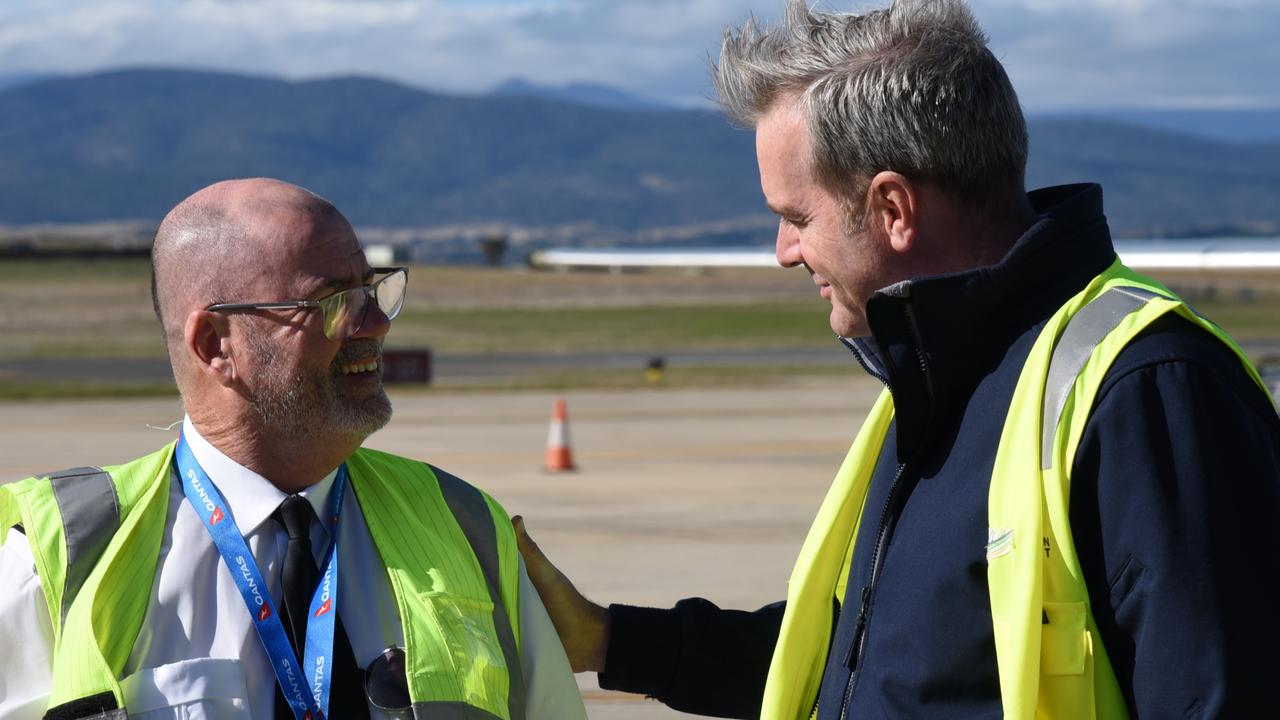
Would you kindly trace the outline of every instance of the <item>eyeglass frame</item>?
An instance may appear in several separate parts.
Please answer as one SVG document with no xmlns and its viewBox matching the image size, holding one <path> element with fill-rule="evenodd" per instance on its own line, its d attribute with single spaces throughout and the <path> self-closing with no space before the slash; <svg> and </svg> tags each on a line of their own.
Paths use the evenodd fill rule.
<svg viewBox="0 0 1280 720">
<path fill-rule="evenodd" d="M 215 303 L 203 309 L 212 312 L 228 312 L 258 310 L 318 309 L 324 310 L 326 301 L 354 289 L 363 289 L 366 293 L 366 303 L 361 321 L 355 332 L 362 328 L 370 306 L 368 299 L 374 299 L 373 305 L 377 306 L 376 287 L 397 273 L 403 273 L 405 277 L 406 293 L 408 269 L 407 265 L 397 267 L 371 267 L 370 274 L 383 276 L 369 284 L 338 291 L 314 300 L 303 300 L 247 303 L 242 302 L 230 303 Z M 403 308 L 403 297 L 400 307 L 393 316 L 388 316 L 388 320 L 393 320 Z M 328 327 L 327 317 L 324 325 Z"/>
</svg>

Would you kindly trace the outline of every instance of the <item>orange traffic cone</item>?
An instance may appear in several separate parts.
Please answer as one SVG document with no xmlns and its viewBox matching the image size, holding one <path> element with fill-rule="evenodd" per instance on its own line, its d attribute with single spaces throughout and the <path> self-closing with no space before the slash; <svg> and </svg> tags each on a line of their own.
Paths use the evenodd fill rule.
<svg viewBox="0 0 1280 720">
<path fill-rule="evenodd" d="M 554 403 L 549 429 L 545 465 L 545 470 L 549 472 L 561 472 L 575 470 L 570 447 L 566 405 L 564 398 L 557 398 Z"/>
</svg>

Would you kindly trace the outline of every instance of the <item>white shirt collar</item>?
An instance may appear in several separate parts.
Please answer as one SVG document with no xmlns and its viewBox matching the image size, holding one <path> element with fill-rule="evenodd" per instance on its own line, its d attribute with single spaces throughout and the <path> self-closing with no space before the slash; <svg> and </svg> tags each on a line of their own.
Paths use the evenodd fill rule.
<svg viewBox="0 0 1280 720">
<path fill-rule="evenodd" d="M 288 495 L 260 475 L 232 460 L 206 440 L 196 429 L 189 416 L 184 416 L 183 434 L 196 460 L 212 480 L 226 502 L 241 533 L 247 535 L 253 532 L 272 514 Z M 322 527 L 328 532 L 332 514 L 326 510 L 330 492 L 337 473 L 336 468 L 318 482 L 298 493 L 310 502 Z"/>
</svg>

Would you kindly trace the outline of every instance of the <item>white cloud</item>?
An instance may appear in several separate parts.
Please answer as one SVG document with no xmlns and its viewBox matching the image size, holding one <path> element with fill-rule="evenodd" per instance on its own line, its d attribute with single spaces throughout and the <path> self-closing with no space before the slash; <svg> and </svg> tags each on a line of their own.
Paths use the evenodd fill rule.
<svg viewBox="0 0 1280 720">
<path fill-rule="evenodd" d="M 993 39 L 993 47 L 1004 62 L 1026 106 L 1035 109 L 1082 107 L 1229 107 L 1280 106 L 1280 84 L 1273 69 L 1280 68 L 1280 53 L 1272 36 L 1280 26 L 1280 5 L 1256 0 L 976 0 L 975 8 Z"/>
<path fill-rule="evenodd" d="M 670 101 L 695 101 L 708 93 L 704 62 L 727 24 L 738 24 L 752 12 L 763 18 L 777 18 L 783 0 L 6 0 L 0 3 L 0 67 L 7 72 L 83 72 L 109 67 L 144 65 L 194 66 L 297 77 L 360 73 L 456 92 L 477 92 L 517 75 L 545 83 L 591 80 Z M 1280 50 L 1270 35 L 1280 28 L 1280 4 L 1268 0 L 972 0 L 1028 108 L 1139 105 L 1280 105 Z M 875 3 L 825 2 L 827 6 L 866 7 Z"/>
</svg>

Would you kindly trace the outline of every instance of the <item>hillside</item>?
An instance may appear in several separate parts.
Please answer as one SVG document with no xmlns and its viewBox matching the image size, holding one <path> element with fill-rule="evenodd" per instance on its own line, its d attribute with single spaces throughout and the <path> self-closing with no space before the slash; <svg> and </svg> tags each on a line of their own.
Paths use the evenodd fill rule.
<svg viewBox="0 0 1280 720">
<path fill-rule="evenodd" d="M 672 227 L 759 215 L 762 211 L 751 134 L 734 129 L 713 112 L 599 108 L 528 95 L 446 96 L 370 78 L 342 78 L 296 82 L 214 73 L 169 70 L 133 70 L 70 78 L 48 78 L 0 91 L 0 224 L 60 223 L 159 218 L 173 203 L 207 182 L 234 176 L 269 175 L 304 184 L 335 201 L 359 226 L 422 227 L 497 222 L 532 228 L 583 223 L 608 230 Z M 1280 220 L 1280 144 L 1225 144 L 1099 120 L 1044 119 L 1034 122 L 1029 185 L 1094 179 L 1106 186 L 1109 217 L 1120 234 L 1180 233 L 1222 229 L 1274 231 Z"/>
</svg>

